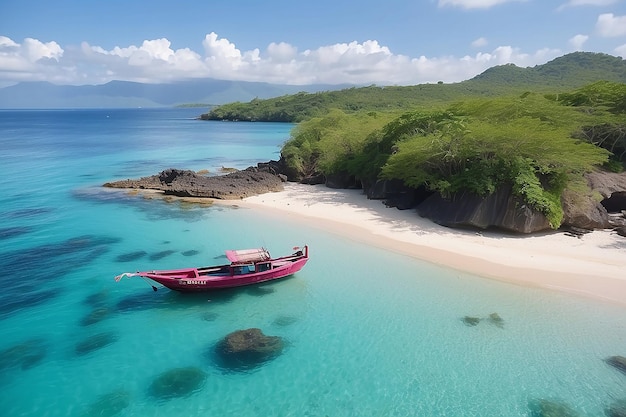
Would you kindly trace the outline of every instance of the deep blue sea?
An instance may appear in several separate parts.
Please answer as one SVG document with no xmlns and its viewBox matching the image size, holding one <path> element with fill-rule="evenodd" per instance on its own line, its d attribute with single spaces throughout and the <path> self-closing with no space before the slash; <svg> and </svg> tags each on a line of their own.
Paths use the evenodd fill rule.
<svg viewBox="0 0 626 417">
<path fill-rule="evenodd" d="M 161 416 L 174 417 L 207 416 L 471 416 L 492 417 L 537 416 L 543 400 L 569 407 L 583 416 L 603 416 L 609 404 L 626 397 L 626 376 L 603 361 L 612 354 L 626 356 L 626 308 L 586 298 L 489 280 L 441 268 L 377 248 L 368 247 L 309 224 L 306 220 L 296 223 L 280 215 L 225 205 L 202 206 L 148 199 L 100 187 L 106 181 L 152 175 L 171 167 L 219 173 L 221 167 L 243 168 L 278 157 L 293 124 L 206 122 L 194 120 L 203 109 L 0 110 L 0 165 L 3 178 L 0 201 L 0 416 Z M 114 276 L 126 271 L 208 265 L 224 261 L 223 250 L 264 246 L 277 256 L 304 244 L 310 245 L 312 258 L 303 270 L 289 279 L 261 286 L 196 295 L 179 294 L 162 288 L 154 292 L 149 283 L 137 278 L 115 282 Z M 283 349 L 270 357 L 251 357 L 245 367 L 231 367 L 218 356 L 216 347 L 228 333 L 258 327 L 265 335 L 281 337 Z M 465 316 L 477 317 L 477 323 L 465 323 Z"/>
</svg>

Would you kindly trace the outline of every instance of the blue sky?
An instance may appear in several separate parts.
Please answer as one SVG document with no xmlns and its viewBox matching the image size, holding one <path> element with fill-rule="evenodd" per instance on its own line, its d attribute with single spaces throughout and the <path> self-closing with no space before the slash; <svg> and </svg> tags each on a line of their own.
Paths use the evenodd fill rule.
<svg viewBox="0 0 626 417">
<path fill-rule="evenodd" d="M 195 78 L 212 78 L 289 84 L 340 83 L 389 85 L 409 85 L 439 81 L 454 82 L 468 79 L 495 65 L 511 63 L 524 67 L 537 65 L 573 51 L 601 52 L 626 58 L 626 0 L 398 0 L 353 2 L 321 0 L 301 2 L 290 0 L 246 1 L 180 0 L 176 2 L 159 0 L 149 2 L 126 0 L 0 0 L 0 87 L 23 81 L 47 81 L 59 84 L 101 84 L 113 80 L 123 80 L 158 83 Z"/>
</svg>

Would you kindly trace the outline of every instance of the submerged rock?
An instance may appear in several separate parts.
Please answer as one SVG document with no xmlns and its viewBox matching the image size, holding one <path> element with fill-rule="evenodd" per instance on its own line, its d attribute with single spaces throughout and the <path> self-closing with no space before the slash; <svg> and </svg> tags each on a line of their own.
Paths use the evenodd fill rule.
<svg viewBox="0 0 626 417">
<path fill-rule="evenodd" d="M 3 370 L 11 368 L 20 368 L 24 370 L 30 369 L 40 363 L 46 355 L 46 345 L 43 339 L 35 338 L 12 346 L 0 352 L 0 370 Z"/>
<path fill-rule="evenodd" d="M 461 320 L 465 325 L 470 326 L 474 326 L 478 325 L 482 321 L 486 321 L 500 328 L 504 328 L 504 321 L 499 315 L 499 314 L 494 312 L 485 318 L 481 318 L 472 316 L 464 316 Z"/>
<path fill-rule="evenodd" d="M 462 322 L 468 326 L 475 326 L 479 323 L 481 319 L 477 317 L 466 316 L 460 320 L 464 321 Z"/>
<path fill-rule="evenodd" d="M 253 328 L 249 329 L 236 331 L 227 335 L 215 346 L 215 350 L 218 360 L 218 365 L 226 369 L 239 371 L 252 369 L 276 357 L 282 352 L 284 345 L 282 338 L 275 336 L 266 336 L 259 328 Z"/>
<path fill-rule="evenodd" d="M 214 312 L 206 312 L 202 314 L 202 320 L 209 322 L 212 322 L 216 320 L 219 316 L 219 314 Z"/>
<path fill-rule="evenodd" d="M 100 291 L 89 295 L 83 300 L 83 304 L 89 305 L 93 307 L 100 307 L 104 305 L 108 302 L 109 296 L 109 290 L 102 290 Z"/>
<path fill-rule="evenodd" d="M 281 327 L 288 326 L 297 322 L 299 320 L 295 317 L 291 316 L 278 316 L 273 322 L 274 325 L 281 326 Z"/>
<path fill-rule="evenodd" d="M 488 318 L 491 324 L 493 324 L 500 328 L 503 328 L 504 324 L 504 322 L 502 318 L 497 314 L 499 313 L 491 313 Z"/>
<path fill-rule="evenodd" d="M 129 392 L 124 390 L 116 390 L 98 397 L 95 402 L 89 406 L 84 415 L 86 417 L 111 417 L 118 414 L 130 405 L 130 400 L 131 396 Z"/>
<path fill-rule="evenodd" d="M 614 367 L 622 372 L 626 374 L 626 357 L 620 356 L 611 356 L 605 360 L 608 364 Z"/>
<path fill-rule="evenodd" d="M 581 415 L 568 405 L 560 401 L 543 399 L 533 402 L 529 406 L 531 412 L 530 417 L 582 417 Z"/>
<path fill-rule="evenodd" d="M 141 250 L 124 254 L 117 256 L 116 259 L 117 262 L 129 262 L 137 260 L 147 255 L 146 251 Z"/>
<path fill-rule="evenodd" d="M 158 260 L 159 260 L 168 256 L 176 252 L 177 251 L 171 250 L 165 250 L 163 251 L 157 252 L 150 255 L 149 258 L 151 261 Z"/>
<path fill-rule="evenodd" d="M 166 400 L 178 397 L 186 397 L 201 389 L 205 382 L 207 375 L 204 371 L 196 367 L 184 367 L 172 369 L 161 374 L 156 377 L 148 388 L 148 392 L 150 396 L 161 400 Z"/>
<path fill-rule="evenodd" d="M 104 307 L 99 307 L 94 309 L 88 314 L 82 318 L 80 322 L 81 326 L 88 326 L 99 322 L 107 318 L 111 313 L 111 309 Z"/>
<path fill-rule="evenodd" d="M 116 334 L 111 332 L 104 332 L 89 337 L 80 342 L 76 344 L 75 351 L 78 356 L 82 356 L 105 347 L 115 342 L 118 338 Z"/>
</svg>

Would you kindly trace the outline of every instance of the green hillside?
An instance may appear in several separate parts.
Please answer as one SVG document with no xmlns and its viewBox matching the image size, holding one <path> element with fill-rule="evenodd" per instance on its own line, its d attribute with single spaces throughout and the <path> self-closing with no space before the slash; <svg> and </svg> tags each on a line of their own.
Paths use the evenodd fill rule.
<svg viewBox="0 0 626 417">
<path fill-rule="evenodd" d="M 205 120 L 273 121 L 284 122 L 299 122 L 310 118 L 324 115 L 331 109 L 339 109 L 345 112 L 370 111 L 403 111 L 410 108 L 424 106 L 443 106 L 458 100 L 475 97 L 493 97 L 508 94 L 520 94 L 525 91 L 542 92 L 557 92 L 565 90 L 572 90 L 597 81 L 603 80 L 621 83 L 626 83 L 626 62 L 620 58 L 604 54 L 583 52 L 576 52 L 555 59 L 545 64 L 529 68 L 521 68 L 511 64 L 493 67 L 472 79 L 458 83 L 448 84 L 424 84 L 412 86 L 372 86 L 314 93 L 300 93 L 263 100 L 257 99 L 247 102 L 238 102 L 222 105 L 201 116 Z"/>
</svg>

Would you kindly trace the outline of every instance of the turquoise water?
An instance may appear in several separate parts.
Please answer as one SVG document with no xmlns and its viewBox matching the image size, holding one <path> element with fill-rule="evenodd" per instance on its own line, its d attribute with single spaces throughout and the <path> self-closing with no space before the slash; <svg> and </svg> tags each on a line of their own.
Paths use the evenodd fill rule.
<svg viewBox="0 0 626 417">
<path fill-rule="evenodd" d="M 197 109 L 131 109 L 124 110 L 0 111 L 0 164 L 5 176 L 0 203 L 0 264 L 2 271 L 0 301 L 0 415 L 5 416 L 443 416 L 533 416 L 533 404 L 542 399 L 561 402 L 586 416 L 602 416 L 610 403 L 626 397 L 626 376 L 604 363 L 606 356 L 626 355 L 626 309 L 566 294 L 496 282 L 441 268 L 358 243 L 277 214 L 257 212 L 234 205 L 199 207 L 139 198 L 99 187 L 106 181 L 150 175 L 171 167 L 218 172 L 222 166 L 240 168 L 278 157 L 280 146 L 288 137 L 292 125 L 208 122 L 196 121 Z M 162 289 L 155 292 L 141 278 L 115 282 L 113 276 L 125 271 L 209 264 L 223 260 L 223 249 L 264 246 L 277 256 L 305 243 L 310 245 L 312 259 L 302 271 L 289 279 L 262 286 L 189 296 Z M 230 331 L 258 327 L 267 335 L 281 337 L 285 345 L 281 354 L 244 371 L 222 367 L 214 346 Z M 191 367 L 204 379 L 186 396 L 167 398 L 155 396 L 150 387 L 159 375 L 172 369 Z M 467 315 L 482 319 L 476 326 L 467 326 L 461 319 Z M 494 312 L 502 321 L 488 318 Z"/>
</svg>

